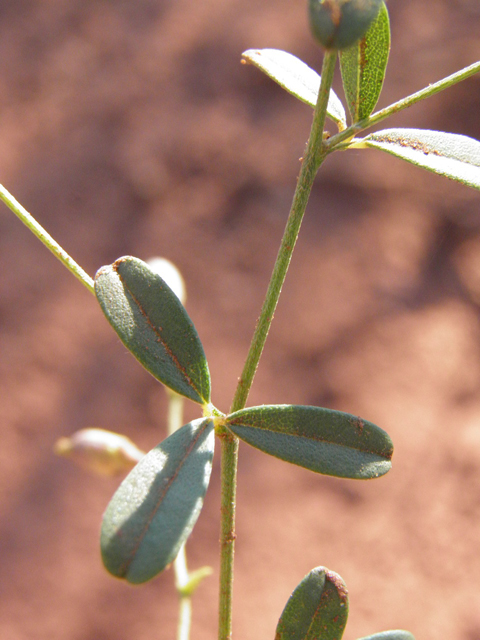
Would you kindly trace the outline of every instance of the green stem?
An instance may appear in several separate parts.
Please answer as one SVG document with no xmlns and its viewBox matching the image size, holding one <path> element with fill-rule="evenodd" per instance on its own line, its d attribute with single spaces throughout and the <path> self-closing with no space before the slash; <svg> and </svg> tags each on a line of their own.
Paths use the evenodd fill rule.
<svg viewBox="0 0 480 640">
<path fill-rule="evenodd" d="M 11 210 L 34 234 L 87 288 L 92 293 L 94 293 L 94 283 L 92 279 L 69 255 L 24 208 L 1 184 L 0 186 L 0 198 Z"/>
<path fill-rule="evenodd" d="M 314 114 L 311 132 L 302 164 L 290 212 L 267 292 L 254 334 L 241 377 L 240 377 L 230 412 L 242 409 L 245 405 L 273 318 L 281 291 L 291 259 L 306 207 L 316 174 L 326 155 L 324 150 L 326 146 L 323 142 L 323 135 L 327 105 L 335 67 L 336 57 L 336 51 L 327 51 L 324 57 L 319 94 Z"/>
<path fill-rule="evenodd" d="M 220 549 L 220 582 L 219 605 L 219 631 L 218 636 L 219 640 L 230 640 L 232 635 L 233 572 L 234 564 L 235 540 L 236 483 L 238 459 L 238 451 L 239 441 L 232 433 L 223 433 L 221 437 L 221 518 Z"/>
<path fill-rule="evenodd" d="M 326 155 L 323 139 L 326 111 L 336 63 L 336 52 L 326 52 L 324 57 L 320 88 L 309 139 L 300 172 L 291 208 L 265 299 L 254 333 L 242 374 L 239 380 L 231 408 L 231 412 L 242 409 L 245 405 L 265 343 L 295 246 L 306 207 L 316 174 Z M 238 456 L 238 439 L 226 430 L 221 434 L 222 452 L 221 477 L 221 547 L 220 570 L 219 640 L 230 640 L 232 632 L 233 569 L 235 545 L 235 526 L 236 480 Z"/>
<path fill-rule="evenodd" d="M 325 144 L 325 149 L 331 151 L 341 143 L 351 138 L 358 133 L 379 123 L 394 114 L 409 107 L 422 100 L 432 96 L 474 75 L 480 71 L 480 62 L 477 62 L 405 98 L 400 100 L 395 103 L 352 125 L 346 129 L 330 138 Z"/>
</svg>

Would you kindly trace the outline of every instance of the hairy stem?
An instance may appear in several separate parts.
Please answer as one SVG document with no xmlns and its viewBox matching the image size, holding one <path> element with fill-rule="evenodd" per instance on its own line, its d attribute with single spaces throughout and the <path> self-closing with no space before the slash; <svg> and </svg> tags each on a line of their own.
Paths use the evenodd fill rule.
<svg viewBox="0 0 480 640">
<path fill-rule="evenodd" d="M 325 149 L 332 150 L 341 143 L 351 138 L 355 135 L 375 125 L 389 117 L 411 106 L 420 101 L 430 97 L 480 72 L 480 62 L 477 62 L 407 97 L 402 99 L 362 120 L 352 125 L 343 131 L 331 137 L 325 144 Z"/>
<path fill-rule="evenodd" d="M 242 409 L 245 405 L 265 343 L 291 259 L 312 187 L 317 172 L 327 153 L 324 148 L 323 139 L 326 112 L 336 61 L 336 52 L 326 52 L 324 57 L 320 88 L 311 130 L 300 172 L 291 208 L 262 309 L 254 333 L 243 371 L 239 380 L 231 408 L 231 412 Z M 238 453 L 238 439 L 226 430 L 221 437 L 222 449 L 221 561 L 220 578 L 219 629 L 219 640 L 230 640 L 232 632 L 233 567 L 235 544 L 235 524 L 236 480 Z"/>
<path fill-rule="evenodd" d="M 43 228 L 4 187 L 0 184 L 0 198 L 6 205 L 62 263 L 70 270 L 72 274 L 82 282 L 92 294 L 94 292 L 94 283 L 92 279 L 70 256 Z"/>
<path fill-rule="evenodd" d="M 221 435 L 221 521 L 220 544 L 220 581 L 219 604 L 219 629 L 218 636 L 219 640 L 230 640 L 232 633 L 233 570 L 235 543 L 236 484 L 239 440 L 232 434 L 227 432 Z"/>
<path fill-rule="evenodd" d="M 242 409 L 245 405 L 273 318 L 298 235 L 315 176 L 325 156 L 323 141 L 323 135 L 327 105 L 336 61 L 336 52 L 326 52 L 323 64 L 319 94 L 315 110 L 311 132 L 302 164 L 290 212 L 267 292 L 250 347 L 241 377 L 240 377 L 230 412 Z"/>
</svg>

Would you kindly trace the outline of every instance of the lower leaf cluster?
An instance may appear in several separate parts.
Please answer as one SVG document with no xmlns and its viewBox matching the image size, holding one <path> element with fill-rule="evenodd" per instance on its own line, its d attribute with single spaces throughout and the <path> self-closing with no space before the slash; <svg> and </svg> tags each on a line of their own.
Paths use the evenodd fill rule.
<svg viewBox="0 0 480 640">
<path fill-rule="evenodd" d="M 393 446 L 389 436 L 377 426 L 350 414 L 318 407 L 291 405 L 257 406 L 224 416 L 210 403 L 210 377 L 204 351 L 194 326 L 183 306 L 165 282 L 144 263 L 136 258 L 124 257 L 97 272 L 95 288 L 98 300 L 107 318 L 125 345 L 154 376 L 173 390 L 201 404 L 208 416 L 186 424 L 145 455 L 120 485 L 104 514 L 101 535 L 102 558 L 106 568 L 114 575 L 134 584 L 145 582 L 164 570 L 175 558 L 181 546 L 189 536 L 202 508 L 211 473 L 215 439 L 215 427 L 228 430 L 247 443 L 269 454 L 312 471 L 343 478 L 366 479 L 382 476 L 390 469 Z"/>
</svg>

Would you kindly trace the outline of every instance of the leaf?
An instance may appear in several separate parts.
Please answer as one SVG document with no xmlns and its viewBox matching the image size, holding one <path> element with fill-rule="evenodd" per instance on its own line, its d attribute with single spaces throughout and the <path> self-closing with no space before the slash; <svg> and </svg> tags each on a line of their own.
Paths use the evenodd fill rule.
<svg viewBox="0 0 480 640">
<path fill-rule="evenodd" d="M 480 189 L 480 142 L 466 136 L 455 134 L 428 130 L 399 128 L 379 131 L 369 135 L 356 143 L 352 144 L 349 148 L 357 148 L 368 147 L 380 149 L 430 171 L 457 181 L 476 189 Z"/>
<path fill-rule="evenodd" d="M 227 427 L 243 441 L 269 454 L 318 473 L 340 477 L 362 479 L 374 478 L 386 474 L 390 468 L 393 446 L 389 436 L 377 426 L 350 414 L 311 406 L 289 405 L 266 405 L 242 410 L 229 415 L 226 420 Z"/>
<path fill-rule="evenodd" d="M 376 633 L 360 639 L 358 640 L 415 640 L 414 636 L 410 632 L 402 630 L 391 630 L 387 631 Z"/>
<path fill-rule="evenodd" d="M 95 276 L 95 292 L 103 312 L 123 343 L 148 371 L 168 387 L 202 405 L 210 401 L 210 376 L 203 348 L 195 328 L 181 302 L 160 276 L 139 259 L 127 256 L 119 259 L 111 265 L 102 267 Z"/>
<path fill-rule="evenodd" d="M 365 36 L 352 46 L 340 52 L 340 64 L 343 84 L 349 110 L 354 123 L 366 118 L 373 112 L 382 89 L 390 50 L 390 27 L 388 11 L 383 1 L 378 14 Z"/>
<path fill-rule="evenodd" d="M 105 567 L 112 574 L 133 584 L 142 583 L 152 578 L 164 569 L 174 560 L 181 546 L 189 536 L 203 506 L 203 500 L 209 483 L 214 449 L 214 425 L 210 419 L 199 419 L 185 425 L 149 452 L 136 466 L 122 483 L 110 502 L 103 517 L 101 536 L 101 552 Z"/>
<path fill-rule="evenodd" d="M 321 78 L 315 71 L 293 55 L 283 51 L 274 49 L 252 49 L 245 51 L 242 55 L 242 62 L 254 65 L 292 95 L 314 108 L 316 104 L 319 91 Z M 344 108 L 340 100 L 332 90 L 330 94 L 327 109 L 327 116 L 337 124 L 340 131 L 346 129 L 346 116 Z"/>
<path fill-rule="evenodd" d="M 345 584 L 339 575 L 323 567 L 316 567 L 299 584 L 290 597 L 283 611 L 276 629 L 275 640 L 341 640 L 346 625 L 348 614 L 348 593 Z"/>
</svg>

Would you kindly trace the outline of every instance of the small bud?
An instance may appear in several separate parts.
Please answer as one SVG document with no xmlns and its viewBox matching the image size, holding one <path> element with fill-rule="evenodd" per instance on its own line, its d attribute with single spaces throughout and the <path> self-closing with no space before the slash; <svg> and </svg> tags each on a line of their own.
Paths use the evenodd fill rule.
<svg viewBox="0 0 480 640">
<path fill-rule="evenodd" d="M 114 476 L 131 470 L 145 454 L 128 438 L 119 434 L 98 428 L 86 428 L 76 432 L 70 437 L 62 437 L 55 443 L 54 451 L 57 455 L 69 458 L 83 468 L 98 475 L 109 476 Z"/>
<path fill-rule="evenodd" d="M 202 581 L 213 573 L 213 568 L 209 566 L 204 566 L 194 571 L 189 573 L 187 583 L 181 587 L 177 585 L 177 589 L 179 593 L 182 597 L 191 597 L 198 587 Z"/>
<path fill-rule="evenodd" d="M 382 4 L 383 0 L 309 0 L 309 17 L 311 29 L 314 36 L 326 49 L 335 49 L 339 50 L 347 48 L 364 36 L 369 27 L 376 17 Z"/>
</svg>

